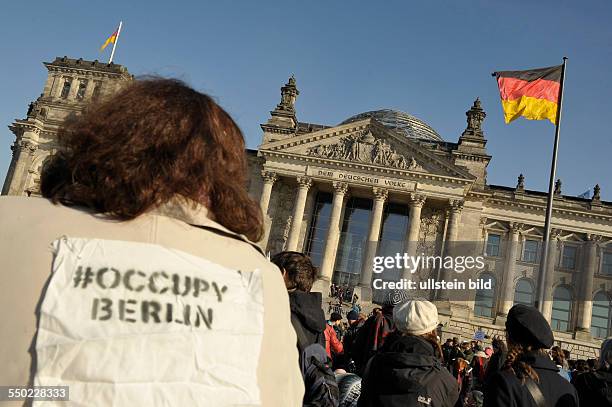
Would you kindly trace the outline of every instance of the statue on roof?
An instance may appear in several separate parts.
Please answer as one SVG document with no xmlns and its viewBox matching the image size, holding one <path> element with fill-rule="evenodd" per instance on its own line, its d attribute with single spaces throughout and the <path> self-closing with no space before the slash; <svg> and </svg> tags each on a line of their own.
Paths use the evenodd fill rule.
<svg viewBox="0 0 612 407">
<path fill-rule="evenodd" d="M 482 108 L 478 97 L 474 102 L 470 110 L 466 112 L 467 120 L 467 130 L 472 130 L 475 135 L 482 135 L 482 124 L 486 115 L 486 114 Z"/>
<path fill-rule="evenodd" d="M 276 110 L 295 112 L 295 102 L 299 93 L 299 92 L 296 86 L 296 81 L 294 76 L 292 75 L 289 79 L 287 83 L 281 88 L 281 100 Z"/>
</svg>

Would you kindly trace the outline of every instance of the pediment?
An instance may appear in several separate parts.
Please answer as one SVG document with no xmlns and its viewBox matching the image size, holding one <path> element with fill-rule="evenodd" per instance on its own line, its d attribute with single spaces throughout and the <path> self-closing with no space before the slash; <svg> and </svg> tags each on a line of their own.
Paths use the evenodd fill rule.
<svg viewBox="0 0 612 407">
<path fill-rule="evenodd" d="M 473 176 L 463 168 L 456 166 L 451 162 L 431 152 L 402 135 L 396 133 L 372 119 L 365 120 L 344 125 L 325 129 L 319 131 L 261 145 L 258 150 L 264 155 L 268 152 L 272 153 L 290 155 L 297 159 L 322 161 L 331 164 L 335 162 L 342 162 L 403 171 L 436 175 L 459 178 L 467 180 L 474 180 Z"/>
</svg>

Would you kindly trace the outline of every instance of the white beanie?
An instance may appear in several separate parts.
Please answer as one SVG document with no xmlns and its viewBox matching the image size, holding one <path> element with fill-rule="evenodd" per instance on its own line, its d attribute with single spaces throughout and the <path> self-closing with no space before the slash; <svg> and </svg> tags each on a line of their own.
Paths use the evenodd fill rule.
<svg viewBox="0 0 612 407">
<path fill-rule="evenodd" d="M 424 299 L 413 299 L 395 306 L 393 314 L 393 318 L 397 329 L 402 332 L 413 335 L 421 335 L 432 331 L 439 325 L 437 307 L 432 303 Z"/>
</svg>

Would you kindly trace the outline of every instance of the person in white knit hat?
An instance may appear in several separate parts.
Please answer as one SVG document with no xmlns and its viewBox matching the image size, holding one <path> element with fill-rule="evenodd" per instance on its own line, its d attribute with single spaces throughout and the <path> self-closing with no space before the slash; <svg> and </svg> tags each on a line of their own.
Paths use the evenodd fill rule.
<svg viewBox="0 0 612 407">
<path fill-rule="evenodd" d="M 458 400 L 459 392 L 457 381 L 441 364 L 442 354 L 436 331 L 439 322 L 437 309 L 435 305 L 425 299 L 411 299 L 394 306 L 393 318 L 396 330 L 393 334 L 389 335 L 382 349 L 367 363 L 362 382 L 362 391 L 358 406 L 363 407 L 375 406 L 384 407 L 419 405 L 434 407 L 453 407 Z"/>
</svg>

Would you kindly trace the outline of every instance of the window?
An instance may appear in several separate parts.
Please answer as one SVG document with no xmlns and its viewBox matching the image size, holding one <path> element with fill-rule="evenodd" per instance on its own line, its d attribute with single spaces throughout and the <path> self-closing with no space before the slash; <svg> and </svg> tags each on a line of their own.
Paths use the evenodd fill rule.
<svg viewBox="0 0 612 407">
<path fill-rule="evenodd" d="M 377 256 L 394 256 L 398 253 L 404 253 L 406 250 L 406 242 L 409 219 L 409 207 L 398 203 L 388 202 L 384 208 L 380 235 L 377 247 Z M 398 281 L 402 276 L 402 269 L 394 267 L 390 268 L 385 268 L 384 272 L 380 274 L 374 275 L 374 278 L 381 278 L 385 281 Z M 381 289 L 377 289 L 373 291 L 373 300 L 379 303 L 383 303 L 389 294 L 388 290 Z M 368 245 L 374 244 L 368 241 Z"/>
<path fill-rule="evenodd" d="M 527 240 L 524 242 L 524 246 L 522 260 L 525 262 L 536 263 L 538 258 L 539 245 L 539 241 L 535 240 Z"/>
<path fill-rule="evenodd" d="M 87 86 L 87 80 L 82 80 L 79 82 L 79 86 L 77 92 L 76 98 L 79 100 L 80 100 L 84 99 Z"/>
<path fill-rule="evenodd" d="M 602 265 L 601 274 L 605 275 L 612 276 L 612 252 L 604 252 L 602 256 Z"/>
<path fill-rule="evenodd" d="M 69 78 L 65 79 L 62 89 L 60 97 L 64 99 L 66 99 L 69 95 L 70 90 L 72 81 Z"/>
<path fill-rule="evenodd" d="M 612 304 L 608 295 L 603 292 L 598 292 L 593 299 L 592 313 L 591 332 L 593 337 L 601 338 L 605 338 L 612 335 L 610 309 Z"/>
<path fill-rule="evenodd" d="M 491 280 L 491 290 L 483 289 L 477 290 L 475 298 L 474 309 L 474 314 L 477 316 L 489 317 L 493 317 L 495 301 L 495 279 L 493 275 L 488 274 L 484 274 L 479 277 L 484 281 Z"/>
<path fill-rule="evenodd" d="M 568 331 L 572 305 L 571 298 L 572 297 L 571 292 L 568 288 L 560 286 L 556 288 L 553 295 L 553 299 L 551 323 L 551 329 L 559 331 Z"/>
<path fill-rule="evenodd" d="M 525 278 L 521 278 L 516 285 L 514 299 L 514 304 L 522 304 L 532 306 L 534 305 L 534 289 L 533 285 L 530 280 Z"/>
<path fill-rule="evenodd" d="M 92 99 L 96 99 L 100 96 L 101 92 L 101 82 L 97 81 L 95 81 L 94 84 L 94 88 L 92 94 Z"/>
<path fill-rule="evenodd" d="M 312 261 L 315 266 L 320 267 L 327 237 L 329 226 L 329 220 L 331 213 L 333 195 L 329 193 L 319 192 L 317 195 L 313 216 L 310 225 L 309 235 L 305 252 L 310 256 Z"/>
<path fill-rule="evenodd" d="M 334 271 L 333 282 L 340 285 L 347 285 L 352 288 L 359 283 L 363 257 L 367 243 L 369 229 L 372 204 L 372 200 L 362 198 L 352 197 L 348 199 L 345 208 L 341 234 L 340 234 Z"/>
<path fill-rule="evenodd" d="M 500 255 L 500 248 L 501 236 L 498 234 L 488 234 L 487 240 L 486 253 L 487 256 L 499 257 Z"/>
<path fill-rule="evenodd" d="M 562 258 L 562 268 L 567 269 L 575 269 L 576 264 L 577 246 L 572 246 L 564 245 L 563 249 Z"/>
</svg>

